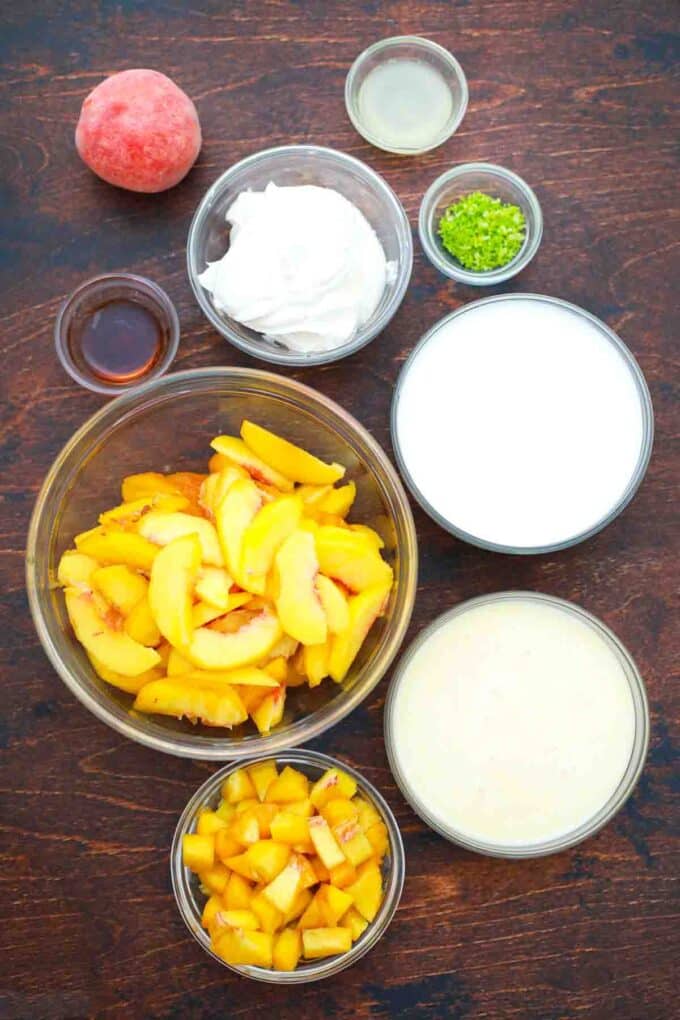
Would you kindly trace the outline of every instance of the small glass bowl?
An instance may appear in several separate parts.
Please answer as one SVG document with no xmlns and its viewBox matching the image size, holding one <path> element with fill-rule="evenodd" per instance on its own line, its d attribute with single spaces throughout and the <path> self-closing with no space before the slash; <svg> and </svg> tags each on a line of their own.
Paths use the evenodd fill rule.
<svg viewBox="0 0 680 1020">
<path fill-rule="evenodd" d="M 241 160 L 219 177 L 202 199 L 191 223 L 187 244 L 187 264 L 189 279 L 195 296 L 202 310 L 215 329 L 237 348 L 258 359 L 283 365 L 309 366 L 329 363 L 351 355 L 366 345 L 387 326 L 401 303 L 410 279 L 413 260 L 413 244 L 409 221 L 399 200 L 386 181 L 364 163 L 340 151 L 313 145 L 290 145 L 261 151 Z M 230 230 L 224 215 L 240 193 L 249 190 L 263 190 L 271 181 L 280 186 L 316 185 L 336 190 L 356 206 L 364 215 L 382 244 L 387 261 L 394 264 L 394 270 L 388 279 L 382 299 L 372 315 L 345 344 L 330 350 L 305 353 L 293 351 L 265 339 L 263 335 L 243 325 L 215 308 L 210 294 L 197 280 L 209 263 L 219 260 L 228 249 Z"/>
<path fill-rule="evenodd" d="M 409 501 L 395 469 L 373 437 L 345 410 L 318 392 L 293 380 L 255 369 L 215 367 L 175 373 L 136 388 L 104 406 L 77 431 L 56 458 L 38 495 L 28 534 L 26 554 L 26 583 L 33 621 L 46 654 L 66 686 L 99 719 L 128 738 L 159 751 L 193 759 L 228 761 L 276 752 L 315 738 L 346 716 L 374 689 L 392 662 L 405 635 L 411 616 L 417 583 L 417 539 Z M 357 486 L 354 517 L 379 529 L 387 541 L 382 555 L 393 565 L 395 580 L 386 614 L 375 622 L 343 683 L 328 682 L 312 689 L 305 685 L 290 689 L 282 722 L 267 735 L 261 735 L 248 725 L 230 733 L 168 717 L 141 714 L 132 710 L 133 696 L 105 683 L 96 674 L 69 624 L 63 594 L 57 583 L 57 568 L 62 553 L 72 546 L 74 536 L 92 525 L 103 508 L 120 502 L 120 478 L 154 468 L 162 471 L 199 470 L 208 462 L 210 438 L 224 432 L 237 434 L 242 420 L 249 416 L 330 461 L 342 462 Z"/>
<path fill-rule="evenodd" d="M 630 654 L 614 633 L 596 617 L 579 606 L 566 600 L 531 591 L 507 591 L 469 599 L 442 614 L 421 631 L 401 658 L 391 680 L 384 711 L 384 732 L 387 755 L 393 775 L 403 795 L 417 815 L 432 829 L 450 841 L 468 850 L 488 856 L 510 859 L 525 859 L 549 855 L 571 848 L 596 833 L 616 815 L 634 790 L 644 765 L 648 749 L 650 728 L 649 709 L 644 682 Z M 569 833 L 541 843 L 521 845 L 494 844 L 477 841 L 444 824 L 432 815 L 411 789 L 406 778 L 400 769 L 393 734 L 393 721 L 397 692 L 410 660 L 435 631 L 455 617 L 481 605 L 530 600 L 560 609 L 587 624 L 609 647 L 621 664 L 630 688 L 634 712 L 634 734 L 630 758 L 621 780 L 609 799 L 594 816 Z"/>
<path fill-rule="evenodd" d="M 465 114 L 468 103 L 468 86 L 462 67 L 451 53 L 439 44 L 420 36 L 397 36 L 381 40 L 365 49 L 354 61 L 345 81 L 345 103 L 348 115 L 354 127 L 363 138 L 378 148 L 401 155 L 418 155 L 436 148 L 448 139 L 458 128 Z M 390 146 L 370 131 L 362 121 L 359 100 L 360 90 L 369 73 L 382 63 L 394 59 L 416 60 L 429 64 L 442 76 L 450 91 L 452 100 L 451 116 L 438 135 L 427 146 L 414 148 Z"/>
<path fill-rule="evenodd" d="M 99 275 L 79 285 L 67 299 L 59 311 L 55 324 L 55 347 L 60 362 L 69 375 L 82 386 L 92 391 L 103 394 L 120 394 L 161 376 L 166 373 L 177 352 L 180 333 L 179 320 L 174 306 L 167 294 L 151 280 L 132 274 L 120 273 Z M 73 349 L 69 340 L 69 333 L 72 325 L 79 315 L 95 308 L 105 302 L 122 298 L 126 299 L 142 306 L 151 312 L 160 324 L 165 334 L 163 349 L 158 361 L 148 371 L 121 383 L 108 382 L 93 373 Z"/>
<path fill-rule="evenodd" d="M 238 974 L 264 982 L 288 985 L 306 983 L 335 975 L 357 961 L 381 939 L 390 923 L 400 901 L 405 875 L 405 854 L 401 835 L 392 811 L 375 787 L 360 774 L 345 763 L 317 752 L 302 750 L 285 752 L 227 766 L 216 773 L 201 786 L 189 800 L 177 824 L 170 853 L 170 865 L 172 885 L 179 911 L 190 932 L 208 954 L 224 966 Z M 328 768 L 337 767 L 349 774 L 357 783 L 359 792 L 379 813 L 388 830 L 389 848 L 383 862 L 384 897 L 377 915 L 347 953 L 311 962 L 301 962 L 294 972 L 284 972 L 252 966 L 231 966 L 212 951 L 208 933 L 201 925 L 203 903 L 198 878 L 182 863 L 182 837 L 195 830 L 199 809 L 203 807 L 216 807 L 220 797 L 220 789 L 226 777 L 238 768 L 273 759 L 277 765 L 295 767 L 316 781 Z"/>
<path fill-rule="evenodd" d="M 455 167 L 438 177 L 426 191 L 420 206 L 418 227 L 421 243 L 430 262 L 443 274 L 459 282 L 475 286 L 489 286 L 507 281 L 523 270 L 533 258 L 540 245 L 543 229 L 542 211 L 535 193 L 523 179 L 511 171 L 497 165 L 486 163 L 469 163 Z M 525 238 L 521 249 L 509 263 L 492 270 L 480 272 L 467 270 L 444 248 L 438 233 L 439 221 L 448 207 L 464 196 L 476 191 L 480 191 L 504 202 L 519 206 L 526 220 Z"/>
</svg>

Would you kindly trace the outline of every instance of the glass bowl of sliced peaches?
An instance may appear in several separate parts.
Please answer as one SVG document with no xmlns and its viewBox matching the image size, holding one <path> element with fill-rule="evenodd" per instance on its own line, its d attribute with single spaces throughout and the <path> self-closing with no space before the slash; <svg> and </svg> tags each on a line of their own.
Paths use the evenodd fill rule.
<svg viewBox="0 0 680 1020">
<path fill-rule="evenodd" d="M 57 458 L 36 501 L 27 544 L 27 585 L 32 615 L 43 647 L 58 673 L 83 704 L 107 724 L 143 744 L 170 753 L 199 759 L 228 760 L 272 752 L 312 739 L 344 717 L 374 688 L 396 655 L 410 620 L 416 587 L 417 549 L 414 524 L 405 492 L 392 465 L 373 438 L 339 406 L 301 383 L 261 371 L 233 367 L 180 372 L 147 384 L 107 404 L 76 433 Z"/>
<path fill-rule="evenodd" d="M 342 761 L 303 749 L 229 765 L 213 775 L 192 795 L 177 825 L 170 855 L 171 878 L 178 908 L 192 935 L 208 953 L 238 974 L 266 982 L 296 984 L 332 976 L 357 961 L 382 938 L 396 911 L 404 884 L 405 854 L 397 822 L 383 797 L 364 777 Z"/>
</svg>

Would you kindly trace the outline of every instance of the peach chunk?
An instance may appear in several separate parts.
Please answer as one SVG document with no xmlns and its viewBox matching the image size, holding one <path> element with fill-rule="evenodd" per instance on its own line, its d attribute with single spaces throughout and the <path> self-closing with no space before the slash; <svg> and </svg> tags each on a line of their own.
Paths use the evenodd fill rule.
<svg viewBox="0 0 680 1020">
<path fill-rule="evenodd" d="M 217 452 L 222 454 L 239 466 L 245 469 L 254 480 L 274 487 L 282 492 L 292 491 L 293 483 L 285 476 L 262 459 L 239 437 L 225 435 L 214 438 L 210 446 Z"/>
<path fill-rule="evenodd" d="M 133 68 L 113 74 L 98 84 L 84 100 L 75 133 L 76 148 L 81 158 L 94 173 L 108 183 L 134 192 L 155 193 L 171 188 L 184 178 L 195 162 L 201 147 L 201 130 L 196 108 L 185 92 L 164 74 L 148 68 Z"/>
<path fill-rule="evenodd" d="M 100 566 L 96 560 L 77 551 L 69 550 L 62 555 L 58 566 L 57 581 L 64 587 L 71 587 L 85 589 L 91 589 L 91 576 Z"/>
<path fill-rule="evenodd" d="M 91 592 L 68 588 L 64 591 L 68 615 L 78 640 L 86 650 L 108 669 L 124 676 L 134 677 L 151 669 L 161 661 L 157 652 L 138 643 L 123 631 L 112 626 L 99 612 Z"/>
<path fill-rule="evenodd" d="M 345 677 L 375 620 L 383 613 L 389 599 L 392 585 L 391 580 L 387 583 L 378 584 L 349 599 L 349 627 L 343 632 L 332 637 L 329 661 L 329 673 L 335 682 L 341 682 Z"/>
<path fill-rule="evenodd" d="M 302 934 L 303 948 L 304 959 L 317 959 L 350 951 L 351 945 L 351 933 L 348 928 L 338 927 L 321 927 L 317 928 L 304 930 Z"/>
<path fill-rule="evenodd" d="M 180 512 L 168 513 L 152 511 L 141 518 L 137 527 L 138 533 L 155 545 L 164 547 L 176 539 L 191 534 L 197 534 L 201 549 L 201 561 L 218 567 L 223 565 L 222 553 L 214 525 L 204 518 Z"/>
<path fill-rule="evenodd" d="M 149 602 L 153 616 L 161 633 L 173 646 L 183 649 L 189 645 L 193 634 L 192 597 L 196 576 L 200 565 L 201 547 L 197 534 L 188 534 L 171 542 L 159 551 L 152 568 L 149 590 Z"/>
<path fill-rule="evenodd" d="M 315 583 L 319 567 L 315 550 L 314 537 L 308 532 L 298 529 L 289 535 L 276 554 L 275 560 L 278 586 L 276 605 L 283 630 L 292 637 L 304 644 L 315 645 L 324 643 L 327 636 L 326 616 L 317 592 Z"/>
<path fill-rule="evenodd" d="M 392 582 L 392 569 L 381 557 L 377 549 L 364 536 L 349 529 L 326 525 L 318 528 L 315 534 L 316 549 L 320 568 L 322 573 L 340 581 L 353 591 L 358 592 L 375 585 Z"/>
<path fill-rule="evenodd" d="M 345 468 L 336 463 L 328 464 L 287 440 L 248 420 L 243 420 L 241 427 L 241 436 L 250 449 L 265 462 L 282 475 L 293 481 L 311 485 L 319 485 L 332 484 L 345 475 Z"/>
<path fill-rule="evenodd" d="M 186 652 L 188 658 L 198 667 L 209 670 L 226 670 L 248 665 L 261 660 L 280 637 L 282 632 L 278 617 L 265 608 L 234 633 L 223 633 L 207 627 L 202 627 L 194 631 L 187 643 Z"/>
<path fill-rule="evenodd" d="M 273 950 L 272 964 L 274 969 L 283 972 L 290 972 L 295 970 L 302 953 L 302 941 L 300 932 L 292 928 L 285 928 L 277 937 L 274 943 Z"/>
<path fill-rule="evenodd" d="M 280 497 L 264 505 L 257 513 L 243 535 L 241 554 L 241 576 L 244 587 L 248 590 L 261 595 L 265 593 L 268 574 L 272 566 L 275 554 L 283 542 L 297 526 L 302 514 L 302 501 L 294 495 Z"/>
<path fill-rule="evenodd" d="M 231 727 L 245 721 L 249 717 L 236 692 L 230 687 L 219 691 L 191 688 L 183 685 L 181 677 L 170 680 L 160 679 L 147 684 L 139 691 L 133 707 L 140 712 L 161 714 L 179 718 L 185 717 L 193 721 L 198 720 L 207 726 Z"/>
<path fill-rule="evenodd" d="M 215 515 L 217 531 L 227 568 L 240 587 L 245 587 L 241 582 L 241 554 L 244 535 L 262 505 L 262 496 L 253 481 L 249 479 L 242 479 L 234 482 L 216 507 Z"/>
<path fill-rule="evenodd" d="M 252 712 L 252 718 L 261 734 L 269 733 L 271 729 L 281 721 L 284 709 L 286 693 L 285 685 L 267 694 Z"/>
</svg>

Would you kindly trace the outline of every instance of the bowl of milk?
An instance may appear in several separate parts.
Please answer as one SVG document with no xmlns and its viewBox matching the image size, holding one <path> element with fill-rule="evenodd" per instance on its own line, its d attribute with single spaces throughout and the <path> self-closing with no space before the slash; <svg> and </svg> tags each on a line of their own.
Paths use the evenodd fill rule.
<svg viewBox="0 0 680 1020">
<path fill-rule="evenodd" d="M 593 315 L 566 301 L 538 294 L 508 294 L 491 297 L 463 306 L 434 325 L 414 348 L 400 374 L 392 406 L 392 440 L 399 467 L 413 495 L 434 520 L 457 537 L 480 547 L 507 553 L 532 554 L 551 552 L 580 543 L 609 524 L 631 500 L 646 473 L 653 442 L 653 411 L 648 387 L 633 355 L 613 331 Z"/>
<path fill-rule="evenodd" d="M 577 605 L 534 592 L 504 592 L 469 600 L 442 615 L 420 633 L 400 661 L 391 683 L 385 709 L 385 740 L 392 772 L 406 799 L 425 822 L 442 835 L 467 849 L 493 856 L 522 859 L 561 851 L 594 834 L 616 814 L 633 790 L 643 766 L 649 741 L 649 712 L 643 681 L 629 653 L 605 625 Z"/>
</svg>

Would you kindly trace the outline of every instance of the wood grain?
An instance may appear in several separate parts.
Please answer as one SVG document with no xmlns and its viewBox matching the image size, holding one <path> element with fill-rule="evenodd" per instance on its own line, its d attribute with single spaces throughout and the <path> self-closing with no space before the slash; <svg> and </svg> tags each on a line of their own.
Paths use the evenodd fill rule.
<svg viewBox="0 0 680 1020">
<path fill-rule="evenodd" d="M 280 1020 L 373 1018 L 669 1020 L 675 1010 L 678 954 L 677 658 L 676 399 L 678 239 L 677 118 L 672 82 L 679 58 L 675 0 L 420 0 L 323 2 L 131 0 L 37 0 L 3 7 L 2 153 L 2 429 L 0 445 L 2 515 L 3 695 L 0 711 L 2 872 L 0 1017 L 37 1019 L 254 1018 L 261 1009 Z M 615 328 L 637 356 L 653 391 L 657 436 L 649 473 L 633 504 L 603 534 L 555 557 L 513 558 L 482 552 L 453 540 L 416 509 L 422 567 L 411 636 L 444 607 L 476 594 L 512 587 L 532 588 L 575 600 L 607 621 L 632 651 L 647 682 L 653 723 L 649 762 L 633 798 L 607 829 L 574 851 L 536 862 L 503 863 L 461 852 L 426 829 L 403 802 L 388 771 L 381 735 L 386 681 L 369 700 L 315 746 L 346 758 L 380 787 L 395 810 L 406 841 L 409 874 L 401 907 L 381 946 L 340 977 L 290 993 L 240 980 L 209 960 L 188 937 L 172 900 L 166 855 L 177 815 L 210 767 L 157 756 L 106 729 L 72 698 L 45 660 L 28 615 L 23 578 L 24 542 L 30 511 L 43 477 L 62 443 L 102 402 L 71 383 L 59 367 L 51 346 L 55 313 L 68 291 L 100 270 L 133 270 L 165 286 L 179 309 L 183 335 L 177 367 L 251 363 L 217 336 L 202 317 L 185 278 L 184 247 L 190 216 L 206 187 L 232 162 L 264 146 L 311 140 L 349 151 L 386 175 L 415 223 L 422 192 L 450 164 L 476 159 L 503 163 L 529 179 L 545 210 L 545 236 L 536 261 L 506 290 L 546 292 L 584 305 Z M 165 196 L 143 197 L 116 190 L 95 179 L 79 162 L 71 140 L 81 101 L 103 75 L 130 66 L 153 66 L 173 76 L 196 100 L 206 139 L 198 164 L 186 181 Z M 456 52 L 469 78 L 471 102 L 461 129 L 446 145 L 419 159 L 402 159 L 374 150 L 354 132 L 343 110 L 343 79 L 357 52 L 380 37 L 412 32 L 432 37 Z M 335 366 L 291 373 L 346 405 L 389 451 L 388 408 L 400 365 L 427 325 L 479 294 L 445 280 L 427 263 L 417 242 L 412 284 L 391 326 L 366 350 Z"/>
</svg>

